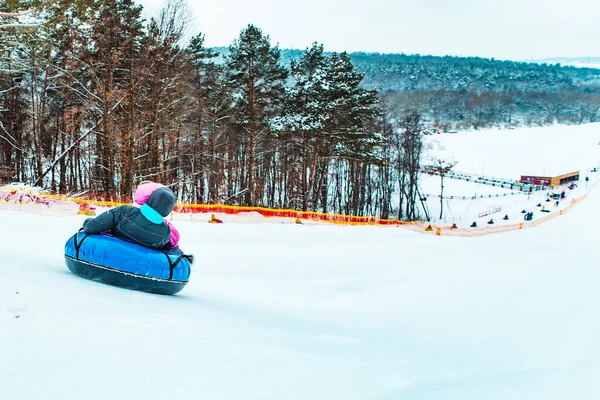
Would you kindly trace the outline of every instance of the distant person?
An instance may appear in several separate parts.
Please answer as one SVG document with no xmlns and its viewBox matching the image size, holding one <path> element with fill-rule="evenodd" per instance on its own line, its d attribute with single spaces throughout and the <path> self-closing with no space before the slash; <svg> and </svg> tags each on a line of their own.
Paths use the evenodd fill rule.
<svg viewBox="0 0 600 400">
<path fill-rule="evenodd" d="M 486 223 L 490 224 L 494 224 L 494 223 L 493 219 L 491 219 Z"/>
<path fill-rule="evenodd" d="M 507 216 L 506 214 L 503 218 L 503 220 L 509 220 L 508 214 Z"/>
<path fill-rule="evenodd" d="M 472 227 L 477 227 L 477 225 L 476 221 L 472 221 L 474 222 L 469 226 Z"/>
</svg>

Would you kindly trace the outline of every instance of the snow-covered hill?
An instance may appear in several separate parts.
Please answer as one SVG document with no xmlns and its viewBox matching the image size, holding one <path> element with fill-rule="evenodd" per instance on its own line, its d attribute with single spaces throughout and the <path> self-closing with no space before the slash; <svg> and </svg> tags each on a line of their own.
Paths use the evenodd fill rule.
<svg viewBox="0 0 600 400">
<path fill-rule="evenodd" d="M 81 226 L 84 216 L 25 213 L 0 207 L 0 398 L 13 400 L 152 399 L 396 399 L 419 400 L 592 399 L 600 396 L 596 379 L 600 371 L 600 321 L 596 305 L 600 302 L 597 235 L 600 186 L 589 185 L 589 196 L 562 216 L 530 229 L 474 238 L 438 237 L 397 228 L 312 225 L 235 223 L 234 216 L 219 225 L 176 218 L 182 237 L 182 247 L 196 256 L 190 283 L 178 296 L 166 297 L 119 289 L 81 279 L 68 271 L 63 260 L 63 242 Z M 490 151 L 486 171 L 510 178 L 513 172 L 497 170 Z M 444 143 L 448 151 L 463 138 L 460 134 Z M 513 168 L 520 158 L 513 155 L 503 165 Z M 564 148 L 566 159 L 577 155 Z"/>
<path fill-rule="evenodd" d="M 556 125 L 549 127 L 524 128 L 509 130 L 492 129 L 428 136 L 425 163 L 435 163 L 436 159 L 457 162 L 453 170 L 509 180 L 519 180 L 522 175 L 555 176 L 576 171 L 580 171 L 580 179 L 577 189 L 571 191 L 563 187 L 535 193 L 529 196 L 525 194 L 512 195 L 513 191 L 491 186 L 450 179 L 444 179 L 444 196 L 455 196 L 454 200 L 444 201 L 444 218 L 435 222 L 442 224 L 455 223 L 459 226 L 468 226 L 474 219 L 480 225 L 490 218 L 478 218 L 478 215 L 492 208 L 499 208 L 504 212 L 498 213 L 500 218 L 508 213 L 511 218 L 507 223 L 513 223 L 515 217 L 522 218 L 519 214 L 522 209 L 536 210 L 539 203 L 546 205 L 545 201 L 549 192 L 559 192 L 565 189 L 570 200 L 582 196 L 586 190 L 600 178 L 600 172 L 592 172 L 594 168 L 600 171 L 600 124 L 588 124 L 579 126 Z M 434 219 L 439 215 L 439 198 L 434 198 L 440 194 L 440 177 L 424 175 L 421 180 L 423 192 L 431 195 L 426 202 Z M 569 202 L 562 202 L 558 208 L 552 208 L 553 212 L 557 212 Z"/>
</svg>

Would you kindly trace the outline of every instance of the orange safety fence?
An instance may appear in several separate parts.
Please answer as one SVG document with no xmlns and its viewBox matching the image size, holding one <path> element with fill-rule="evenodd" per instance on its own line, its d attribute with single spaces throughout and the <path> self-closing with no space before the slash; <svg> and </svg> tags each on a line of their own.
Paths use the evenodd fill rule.
<svg viewBox="0 0 600 400">
<path fill-rule="evenodd" d="M 421 222 L 410 222 L 393 219 L 382 219 L 371 216 L 356 216 L 308 211 L 302 211 L 290 209 L 275 209 L 263 207 L 241 206 L 218 204 L 203 204 L 177 203 L 173 212 L 182 214 L 215 213 L 234 215 L 242 213 L 257 213 L 266 218 L 276 217 L 285 218 L 289 218 L 325 222 L 355 225 L 425 225 Z M 111 201 L 85 199 L 81 198 L 74 198 L 61 195 L 43 194 L 40 196 L 55 200 L 66 201 L 70 201 L 105 207 L 114 207 L 132 203 L 123 203 Z"/>
<path fill-rule="evenodd" d="M 563 214 L 586 197 L 586 193 L 582 197 L 572 200 L 568 206 L 535 220 L 511 224 L 504 224 L 495 226 L 454 228 L 449 226 L 443 226 L 417 221 L 408 222 L 395 219 L 383 219 L 371 216 L 356 216 L 308 211 L 303 211 L 288 209 L 275 209 L 263 207 L 252 207 L 217 204 L 201 204 L 177 203 L 173 213 L 186 214 L 208 213 L 234 215 L 245 213 L 257 213 L 266 218 L 276 217 L 348 225 L 359 225 L 390 226 L 403 227 L 414 231 L 443 236 L 474 237 L 534 227 L 555 217 Z M 109 208 L 132 203 L 123 203 L 119 202 L 70 197 L 65 195 L 38 193 L 38 197 L 56 201 L 73 202 L 82 205 L 93 205 Z M 15 190 L 8 187 L 0 189 Z"/>
<path fill-rule="evenodd" d="M 510 224 L 505 224 L 494 226 L 490 226 L 471 228 L 472 227 L 454 228 L 454 229 L 449 226 L 432 226 L 432 230 L 428 231 L 440 236 L 450 236 L 473 237 L 518 230 L 535 227 L 556 217 L 562 215 L 575 205 L 587 197 L 587 194 L 585 194 L 579 198 L 572 200 L 569 205 L 562 209 L 531 221 L 526 221 Z"/>
</svg>

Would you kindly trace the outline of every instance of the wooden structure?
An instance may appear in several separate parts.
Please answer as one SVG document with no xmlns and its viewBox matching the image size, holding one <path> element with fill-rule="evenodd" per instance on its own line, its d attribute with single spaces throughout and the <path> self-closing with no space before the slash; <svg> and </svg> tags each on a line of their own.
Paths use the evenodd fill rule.
<svg viewBox="0 0 600 400">
<path fill-rule="evenodd" d="M 561 185 L 566 184 L 573 181 L 578 181 L 580 173 L 579 171 L 569 173 L 555 176 L 538 176 L 522 175 L 520 181 L 523 184 L 529 184 L 539 186 L 546 186 L 553 187 Z"/>
</svg>

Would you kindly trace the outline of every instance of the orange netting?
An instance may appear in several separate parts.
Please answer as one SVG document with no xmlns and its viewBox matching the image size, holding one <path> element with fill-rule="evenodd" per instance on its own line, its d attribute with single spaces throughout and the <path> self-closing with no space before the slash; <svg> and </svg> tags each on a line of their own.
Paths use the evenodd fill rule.
<svg viewBox="0 0 600 400">
<path fill-rule="evenodd" d="M 493 226 L 477 227 L 476 228 L 443 226 L 422 222 L 408 222 L 395 219 L 382 219 L 371 216 L 355 216 L 307 211 L 301 211 L 289 209 L 274 209 L 262 207 L 249 207 L 218 204 L 199 204 L 177 203 L 173 213 L 186 214 L 221 214 L 234 215 L 246 213 L 256 213 L 265 218 L 283 218 L 298 222 L 299 220 L 321 222 L 348 225 L 366 225 L 403 227 L 415 231 L 432 234 L 439 236 L 452 236 L 473 237 L 522 229 L 536 226 L 564 213 L 587 196 L 587 194 L 577 199 L 573 199 L 567 207 L 531 221 Z M 70 196 L 38 193 L 40 197 L 56 201 L 77 203 L 80 207 L 84 205 L 88 206 L 114 207 L 127 204 L 113 201 L 97 200 L 68 197 Z"/>
</svg>

